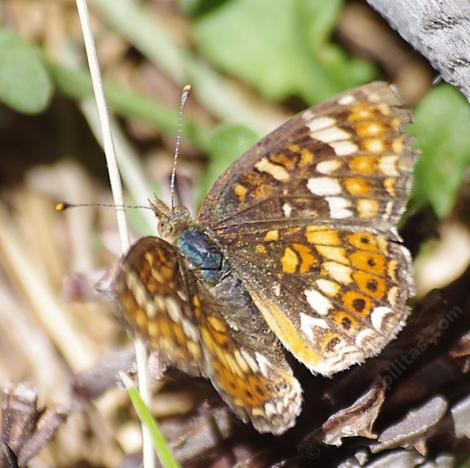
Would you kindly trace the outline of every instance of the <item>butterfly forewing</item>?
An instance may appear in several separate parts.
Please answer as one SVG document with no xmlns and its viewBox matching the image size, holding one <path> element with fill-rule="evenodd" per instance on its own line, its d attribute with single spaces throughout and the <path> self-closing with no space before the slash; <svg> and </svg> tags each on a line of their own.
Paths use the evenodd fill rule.
<svg viewBox="0 0 470 468">
<path fill-rule="evenodd" d="M 377 82 L 351 90 L 319 106 L 306 110 L 263 139 L 231 166 L 214 184 L 201 209 L 199 218 L 217 233 L 235 272 L 240 278 L 270 327 L 288 349 L 314 372 L 330 375 L 379 352 L 401 328 L 408 313 L 405 303 L 412 290 L 411 270 L 408 252 L 396 242 L 400 241 L 395 225 L 405 206 L 410 188 L 410 178 L 416 155 L 409 146 L 410 140 L 402 134 L 403 126 L 410 122 L 410 113 L 401 108 L 401 99 L 388 84 Z"/>
<path fill-rule="evenodd" d="M 410 137 L 402 135 L 402 129 L 410 120 L 410 112 L 401 108 L 401 99 L 387 83 L 375 82 L 345 93 L 324 104 L 307 110 L 297 115 L 262 140 L 234 163 L 219 178 L 210 190 L 200 211 L 199 219 L 220 231 L 244 229 L 242 225 L 268 221 L 289 222 L 299 219 L 320 222 L 335 220 L 374 226 L 378 229 L 386 229 L 395 223 L 403 211 L 410 186 L 410 175 L 416 155 L 409 148 Z"/>
</svg>

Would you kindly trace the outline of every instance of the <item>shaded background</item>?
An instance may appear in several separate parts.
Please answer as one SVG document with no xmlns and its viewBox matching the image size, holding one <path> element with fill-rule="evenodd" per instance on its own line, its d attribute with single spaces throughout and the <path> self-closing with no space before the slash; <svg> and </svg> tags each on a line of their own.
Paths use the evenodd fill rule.
<svg viewBox="0 0 470 468">
<path fill-rule="evenodd" d="M 416 169 L 412 198 L 401 231 L 415 258 L 418 306 L 423 320 L 415 330 L 422 330 L 433 317 L 459 307 L 459 320 L 468 316 L 468 267 L 470 256 L 470 140 L 468 103 L 456 89 L 443 83 L 432 85 L 438 74 L 363 2 L 330 0 L 160 0 L 89 0 L 108 102 L 115 116 L 117 149 L 128 203 L 146 204 L 153 191 L 167 200 L 181 88 L 191 82 L 194 91 L 185 113 L 184 140 L 178 170 L 179 194 L 193 213 L 214 178 L 253 143 L 292 114 L 348 88 L 378 78 L 398 84 L 408 106 L 414 108 L 416 122 L 410 129 L 422 154 Z M 118 258 L 119 246 L 113 209 L 83 208 L 60 214 L 54 211 L 55 200 L 98 203 L 111 201 L 104 157 L 95 135 L 99 135 L 74 1 L 68 0 L 4 0 L 0 9 L 0 383 L 27 381 L 38 391 L 40 407 L 73 402 L 75 410 L 35 461 L 38 466 L 113 466 L 138 460 L 124 455 L 139 451 L 139 426 L 124 392 L 113 385 L 109 353 L 129 347 L 127 336 L 111 318 L 108 305 L 97 301 L 91 284 Z M 265 466 L 280 460 L 307 465 L 314 460 L 333 467 L 355 453 L 357 441 L 339 449 L 324 446 L 325 434 L 304 440 L 345 404 L 342 400 L 316 411 L 315 422 L 304 417 L 297 431 L 278 440 L 259 436 L 233 419 L 208 384 L 171 372 L 152 387 L 156 395 L 152 407 L 185 464 L 227 466 L 244 461 L 250 466 Z M 433 336 L 431 363 L 467 333 L 465 357 L 468 350 L 468 319 L 456 325 L 452 321 L 438 336 L 448 333 L 443 343 Z M 153 214 L 142 209 L 127 212 L 134 237 L 155 232 Z M 434 460 L 444 451 L 463 461 L 468 448 L 456 434 L 445 434 L 453 440 L 425 453 Z M 351 403 L 370 382 L 371 371 L 342 384 L 343 399 Z M 413 393 L 424 377 L 413 382 L 413 374 L 427 365 L 418 358 L 393 380 Z M 316 387 L 305 399 L 322 399 L 333 381 L 305 375 L 305 388 Z M 466 360 L 454 378 L 443 381 L 443 388 L 452 387 L 469 370 Z M 439 299 L 445 308 L 429 305 L 429 290 L 441 288 Z M 416 343 L 416 334 L 405 332 L 400 351 Z M 401 399 L 400 406 L 403 417 L 418 402 Z M 449 405 L 468 394 L 464 386 L 461 393 L 446 400 Z M 97 370 L 79 380 L 73 375 L 86 369 Z M 435 388 L 421 394 L 421 403 L 436 394 Z M 392 420 L 390 407 L 381 424 L 384 429 Z M 107 385 L 111 388 L 91 404 L 87 399 L 97 397 Z M 124 366 L 130 357 L 127 353 L 117 360 Z M 432 365 L 428 376 L 440 377 Z M 104 358 L 104 370 L 94 364 Z M 212 424 L 214 417 L 220 428 L 214 432 Z M 396 446 L 416 445 L 407 441 Z"/>
</svg>

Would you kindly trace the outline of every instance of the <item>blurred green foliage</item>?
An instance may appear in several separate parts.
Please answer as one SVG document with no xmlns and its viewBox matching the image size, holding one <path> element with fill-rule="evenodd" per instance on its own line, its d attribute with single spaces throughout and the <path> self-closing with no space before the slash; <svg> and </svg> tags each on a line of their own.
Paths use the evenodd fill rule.
<svg viewBox="0 0 470 468">
<path fill-rule="evenodd" d="M 339 47 L 329 41 L 343 3 L 342 0 L 331 0 L 327 2 L 320 0 L 239 0 L 224 2 L 217 8 L 196 17 L 193 23 L 193 38 L 200 51 L 217 67 L 248 83 L 269 99 L 274 100 L 282 100 L 292 96 L 298 96 L 311 104 L 319 102 L 340 91 L 375 78 L 375 69 L 371 64 L 350 57 Z"/>
<path fill-rule="evenodd" d="M 52 84 L 48 74 L 41 60 L 40 55 L 35 46 L 23 40 L 14 31 L 0 28 L 0 100 L 17 111 L 26 114 L 36 114 L 44 111 L 50 100 L 52 93 Z"/>
<path fill-rule="evenodd" d="M 438 216 L 442 218 L 448 215 L 453 208 L 457 193 L 463 178 L 464 171 L 470 164 L 470 133 L 469 129 L 470 115 L 469 103 L 460 92 L 450 85 L 440 85 L 429 92 L 418 105 L 415 112 L 415 122 L 411 130 L 417 137 L 416 147 L 422 152 L 416 167 L 412 201 L 415 207 L 430 204 Z"/>
</svg>

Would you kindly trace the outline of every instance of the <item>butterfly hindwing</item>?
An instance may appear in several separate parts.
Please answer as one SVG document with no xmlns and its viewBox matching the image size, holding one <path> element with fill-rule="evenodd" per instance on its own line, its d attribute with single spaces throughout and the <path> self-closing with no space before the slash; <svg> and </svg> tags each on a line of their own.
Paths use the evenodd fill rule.
<svg viewBox="0 0 470 468">
<path fill-rule="evenodd" d="M 236 326 L 236 319 L 229 321 L 225 318 L 235 316 L 234 310 L 224 307 L 194 276 L 187 274 L 187 282 L 192 298 L 208 369 L 207 375 L 223 398 L 240 418 L 245 421 L 250 420 L 258 431 L 279 434 L 284 432 L 295 423 L 296 417 L 300 411 L 302 399 L 300 385 L 293 375 L 276 338 L 266 326 L 260 316 L 251 317 L 252 322 L 259 321 L 265 335 L 269 334 L 271 338 L 269 347 L 261 336 L 250 339 L 249 335 L 250 325 L 246 323 L 243 328 Z M 239 316 L 244 314 L 239 310 Z"/>
<path fill-rule="evenodd" d="M 405 304 L 406 299 L 412 291 L 410 256 L 403 247 L 382 235 L 342 226 L 326 225 L 304 225 L 295 227 L 266 230 L 253 228 L 252 232 L 238 235 L 231 246 L 237 252 L 237 256 L 232 258 L 232 270 L 240 277 L 255 303 L 271 328 L 287 349 L 314 372 L 329 376 L 378 353 L 396 334 L 402 327 L 409 311 Z"/>
<path fill-rule="evenodd" d="M 301 405 L 301 389 L 285 359 L 280 348 L 257 349 L 256 344 L 245 347 L 243 335 L 232 329 L 224 317 L 233 311 L 224 312 L 222 306 L 185 266 L 184 261 L 175 247 L 163 240 L 155 237 L 145 237 L 136 242 L 118 268 L 111 286 L 120 308 L 120 317 L 125 319 L 127 328 L 145 338 L 151 347 L 157 350 L 167 363 L 194 375 L 200 375 L 210 378 L 218 392 L 237 415 L 245 421 L 250 420 L 260 432 L 281 433 L 293 425 Z"/>
<path fill-rule="evenodd" d="M 193 375 L 202 375 L 203 351 L 198 326 L 190 305 L 186 285 L 179 269 L 177 249 L 166 241 L 155 237 L 148 236 L 140 239 L 131 247 L 127 254 L 119 263 L 111 281 L 110 290 L 116 301 L 119 309 L 118 317 L 130 331 L 144 337 L 151 347 L 157 350 L 165 362 Z"/>
</svg>

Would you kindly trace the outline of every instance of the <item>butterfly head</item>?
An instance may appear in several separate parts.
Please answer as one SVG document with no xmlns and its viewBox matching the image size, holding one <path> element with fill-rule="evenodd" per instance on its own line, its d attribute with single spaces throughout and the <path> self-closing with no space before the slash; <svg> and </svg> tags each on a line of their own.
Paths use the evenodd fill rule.
<svg viewBox="0 0 470 468">
<path fill-rule="evenodd" d="M 161 236 L 167 240 L 170 241 L 174 240 L 181 232 L 187 228 L 190 222 L 190 213 L 188 209 L 182 205 L 177 205 L 171 209 L 160 200 L 157 197 L 149 202 L 158 220 L 158 231 Z"/>
</svg>

